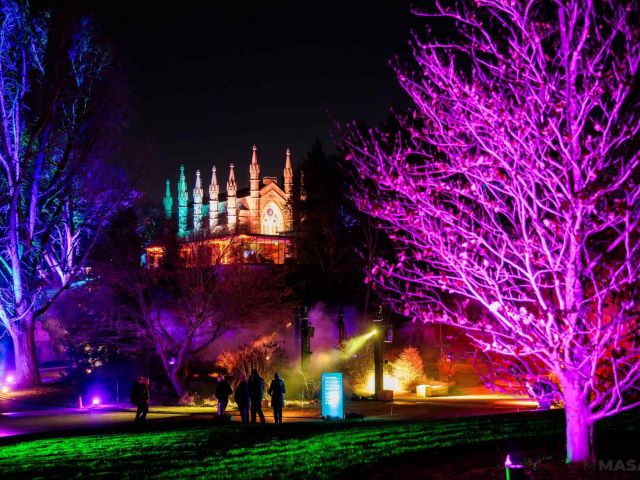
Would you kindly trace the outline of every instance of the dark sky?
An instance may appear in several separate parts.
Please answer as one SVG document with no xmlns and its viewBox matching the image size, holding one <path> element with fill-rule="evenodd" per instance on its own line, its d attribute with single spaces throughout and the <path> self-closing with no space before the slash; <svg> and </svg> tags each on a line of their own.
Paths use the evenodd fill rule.
<svg viewBox="0 0 640 480">
<path fill-rule="evenodd" d="M 161 200 L 165 178 L 171 178 L 174 197 L 180 163 L 185 163 L 189 190 L 193 188 L 196 168 L 200 168 L 208 186 L 212 164 L 217 165 L 219 182 L 226 183 L 229 162 L 235 162 L 239 187 L 248 186 L 248 167 L 253 143 L 258 145 L 262 175 L 282 175 L 285 147 L 291 147 L 294 162 L 299 162 L 316 137 L 331 151 L 331 134 L 335 120 L 342 122 L 358 118 L 377 123 L 387 118 L 390 107 L 404 103 L 404 96 L 387 62 L 396 54 L 407 57 L 410 28 L 416 24 L 406 1 L 321 1 L 239 2 L 199 1 L 157 2 L 128 0 L 95 2 L 95 15 L 108 39 L 114 44 L 127 69 L 133 95 L 134 121 L 130 132 L 140 140 L 143 136 L 151 147 L 151 154 L 144 154 L 144 180 L 139 187 L 147 192 L 150 200 Z"/>
</svg>

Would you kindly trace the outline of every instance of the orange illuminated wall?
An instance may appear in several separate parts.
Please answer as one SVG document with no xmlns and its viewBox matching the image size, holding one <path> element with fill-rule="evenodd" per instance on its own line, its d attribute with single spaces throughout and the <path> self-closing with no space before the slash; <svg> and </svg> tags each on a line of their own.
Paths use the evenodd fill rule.
<svg viewBox="0 0 640 480">
<path fill-rule="evenodd" d="M 187 242 L 180 245 L 179 254 L 185 266 L 193 266 L 197 263 L 204 265 L 212 265 L 217 263 L 228 264 L 284 264 L 286 258 L 290 257 L 291 242 L 290 238 L 277 235 L 243 235 L 231 236 Z M 165 248 L 161 246 L 151 246 L 146 248 L 148 268 L 156 268 L 162 264 L 165 254 Z"/>
</svg>

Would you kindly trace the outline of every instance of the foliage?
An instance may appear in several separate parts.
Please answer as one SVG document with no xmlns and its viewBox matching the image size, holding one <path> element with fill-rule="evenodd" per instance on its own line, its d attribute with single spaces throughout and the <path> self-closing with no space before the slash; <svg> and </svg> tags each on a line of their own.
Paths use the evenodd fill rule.
<svg viewBox="0 0 640 480">
<path fill-rule="evenodd" d="M 352 387 L 357 386 L 365 385 L 372 371 L 373 365 L 373 342 L 364 343 L 363 347 L 350 357 L 344 360 L 342 367 L 342 371 L 344 372 L 345 379 Z"/>
<path fill-rule="evenodd" d="M 295 279 L 296 294 L 305 302 L 321 300 L 343 302 L 361 295 L 362 262 L 354 253 L 356 249 L 362 247 L 361 225 L 358 212 L 346 195 L 347 185 L 345 172 L 341 167 L 343 160 L 340 155 L 330 155 L 325 152 L 320 142 L 316 141 L 311 147 L 301 164 L 294 183 L 294 191 L 292 197 L 292 208 L 294 220 L 294 236 L 296 260 L 292 275 Z"/>
<path fill-rule="evenodd" d="M 424 372 L 424 366 L 422 357 L 418 349 L 412 346 L 408 346 L 402 350 L 398 357 L 393 363 L 393 375 L 398 379 L 401 388 L 405 391 L 415 391 L 415 387 L 419 384 L 426 383 L 426 378 Z"/>
<path fill-rule="evenodd" d="M 452 355 L 444 349 L 441 349 L 440 354 L 438 358 L 437 363 L 438 381 L 448 382 L 447 383 L 451 381 L 455 373 L 455 364 Z"/>
<path fill-rule="evenodd" d="M 640 112 L 637 101 L 640 48 L 640 5 L 632 1 L 565 0 L 554 2 L 515 2 L 508 0 L 480 0 L 415 12 L 430 24 L 448 25 L 455 34 L 443 39 L 434 28 L 426 40 L 415 37 L 412 42 L 416 72 L 397 64 L 397 77 L 413 102 L 413 112 L 399 120 L 405 135 L 394 135 L 375 129 L 364 131 L 354 128 L 345 134 L 344 147 L 355 168 L 353 197 L 361 211 L 376 218 L 395 246 L 395 258 L 378 260 L 369 275 L 390 306 L 417 321 L 446 323 L 462 330 L 481 350 L 505 357 L 535 376 L 556 374 L 567 411 L 567 448 L 569 461 L 592 461 L 592 425 L 598 420 L 638 405 L 640 378 L 640 338 L 637 334 L 640 255 Z"/>
<path fill-rule="evenodd" d="M 249 345 L 244 345 L 233 351 L 224 351 L 219 354 L 216 360 L 216 366 L 226 370 L 227 373 L 233 377 L 233 386 L 237 385 L 240 375 L 243 374 L 248 378 L 252 369 L 256 369 L 260 376 L 264 378 L 266 382 L 273 377 L 274 373 L 280 372 L 286 368 L 288 364 L 286 355 L 282 343 L 271 340 L 263 343 L 259 341 Z"/>
</svg>

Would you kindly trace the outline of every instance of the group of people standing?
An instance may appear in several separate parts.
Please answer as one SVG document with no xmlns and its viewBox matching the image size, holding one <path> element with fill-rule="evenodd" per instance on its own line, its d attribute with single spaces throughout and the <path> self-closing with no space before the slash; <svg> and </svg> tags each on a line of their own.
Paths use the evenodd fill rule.
<svg viewBox="0 0 640 480">
<path fill-rule="evenodd" d="M 251 414 L 251 423 L 256 423 L 258 416 L 262 424 L 267 423 L 262 408 L 262 404 L 265 388 L 265 381 L 258 373 L 257 369 L 252 369 L 251 374 L 247 380 L 245 373 L 240 375 L 239 382 L 234 391 L 229 383 L 223 375 L 219 375 L 216 387 L 217 409 L 217 417 L 223 417 L 229 402 L 229 398 L 232 394 L 240 412 L 242 423 L 249 423 L 249 414 Z M 149 411 L 148 404 L 150 398 L 149 383 L 149 378 L 141 376 L 136 379 L 133 385 L 131 395 L 131 403 L 137 406 L 135 423 L 144 422 Z M 282 412 L 284 405 L 285 383 L 276 372 L 268 390 L 274 415 L 275 424 L 282 424 Z"/>
<path fill-rule="evenodd" d="M 265 390 L 265 381 L 258 373 L 256 369 L 252 369 L 251 373 L 248 380 L 245 374 L 241 374 L 237 385 L 234 392 L 227 380 L 221 374 L 218 378 L 218 383 L 216 389 L 216 396 L 218 400 L 218 416 L 224 415 L 228 402 L 229 396 L 233 393 L 235 401 L 238 407 L 241 417 L 242 423 L 249 423 L 249 418 L 251 418 L 251 423 L 256 423 L 258 416 L 261 423 L 267 423 L 262 408 L 262 402 Z M 282 424 L 282 410 L 284 405 L 285 383 L 276 372 L 267 392 L 271 397 L 271 404 L 274 414 L 274 420 L 276 424 Z"/>
</svg>

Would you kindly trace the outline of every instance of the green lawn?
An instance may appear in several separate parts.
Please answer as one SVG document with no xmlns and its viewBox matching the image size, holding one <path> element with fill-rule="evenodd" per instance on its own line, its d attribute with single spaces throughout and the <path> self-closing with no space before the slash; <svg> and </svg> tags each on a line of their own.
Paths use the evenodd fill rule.
<svg viewBox="0 0 640 480">
<path fill-rule="evenodd" d="M 537 412 L 532 413 L 400 423 L 364 422 L 285 424 L 281 426 L 201 425 L 166 431 L 123 432 L 97 435 L 62 436 L 7 445 L 0 448 L 0 469 L 6 478 L 84 478 L 89 475 L 94 478 L 130 477 L 240 479 L 253 478 L 332 478 L 343 472 L 345 468 L 392 459 L 436 448 L 475 446 L 507 439 L 549 438 L 557 443 L 562 437 L 564 429 L 562 412 Z M 620 422 L 620 429 L 637 422 Z M 637 430 L 627 433 L 637 435 Z"/>
</svg>

